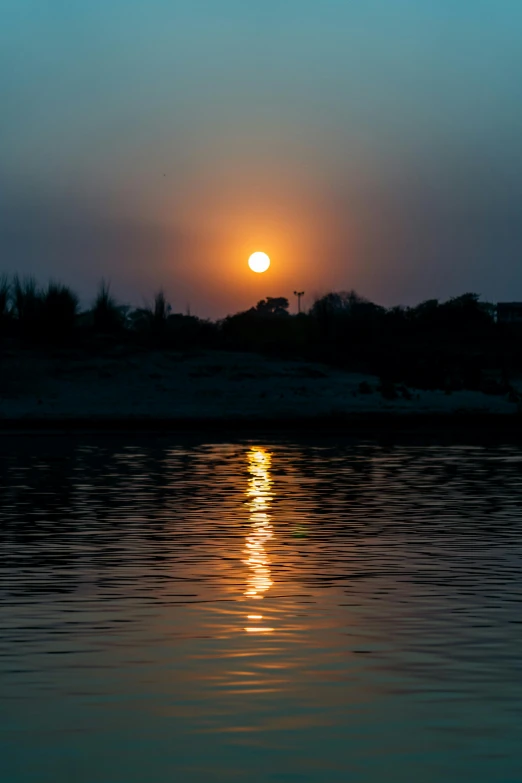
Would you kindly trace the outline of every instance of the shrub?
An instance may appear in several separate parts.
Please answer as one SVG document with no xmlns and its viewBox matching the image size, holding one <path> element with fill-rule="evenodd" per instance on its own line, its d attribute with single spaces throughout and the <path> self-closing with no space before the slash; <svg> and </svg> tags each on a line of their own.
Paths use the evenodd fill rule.
<svg viewBox="0 0 522 783">
<path fill-rule="evenodd" d="M 154 304 L 133 310 L 130 315 L 130 324 L 135 331 L 147 338 L 158 339 L 164 339 L 171 330 L 167 329 L 171 315 L 171 306 L 167 301 L 164 293 L 161 288 L 154 296 Z"/>
<path fill-rule="evenodd" d="M 42 318 L 42 329 L 45 336 L 53 340 L 61 341 L 68 338 L 74 329 L 79 302 L 78 296 L 67 286 L 51 281 L 47 289 L 43 295 Z"/>
<path fill-rule="evenodd" d="M 13 279 L 12 296 L 14 313 L 19 331 L 22 337 L 27 338 L 37 338 L 40 334 L 40 325 L 43 303 L 43 299 L 42 292 L 38 289 L 36 281 L 33 277 L 28 277 L 21 280 L 18 275 Z"/>
<path fill-rule="evenodd" d="M 122 330 L 124 323 L 124 316 L 122 310 L 110 292 L 110 284 L 103 280 L 100 284 L 97 296 L 92 310 L 93 324 L 95 331 L 105 334 L 113 333 Z"/>
<path fill-rule="evenodd" d="M 11 314 L 9 309 L 10 293 L 10 286 L 9 281 L 6 275 L 0 275 L 0 334 L 4 334 Z"/>
<path fill-rule="evenodd" d="M 165 327 L 169 316 L 171 312 L 171 306 L 167 301 L 164 293 L 161 288 L 156 294 L 154 300 L 154 307 L 152 313 L 153 322 L 156 327 L 161 329 Z"/>
</svg>

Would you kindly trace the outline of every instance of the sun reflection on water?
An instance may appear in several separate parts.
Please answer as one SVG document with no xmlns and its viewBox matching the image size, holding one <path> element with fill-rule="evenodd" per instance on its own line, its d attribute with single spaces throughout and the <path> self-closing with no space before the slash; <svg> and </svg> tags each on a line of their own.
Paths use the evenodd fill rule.
<svg viewBox="0 0 522 783">
<path fill-rule="evenodd" d="M 250 531 L 247 537 L 245 548 L 246 557 L 244 562 L 248 567 L 248 584 L 244 594 L 248 599 L 261 600 L 273 584 L 271 577 L 270 562 L 265 547 L 273 535 L 270 512 L 270 505 L 273 498 L 272 491 L 272 480 L 270 476 L 271 454 L 264 450 L 257 448 L 252 448 L 247 452 L 248 468 L 250 476 L 247 490 L 248 506 L 250 513 Z M 261 624 L 244 628 L 249 633 L 256 633 L 269 632 L 274 630 Z M 261 621 L 264 616 L 260 614 L 248 614 L 248 621 Z"/>
</svg>

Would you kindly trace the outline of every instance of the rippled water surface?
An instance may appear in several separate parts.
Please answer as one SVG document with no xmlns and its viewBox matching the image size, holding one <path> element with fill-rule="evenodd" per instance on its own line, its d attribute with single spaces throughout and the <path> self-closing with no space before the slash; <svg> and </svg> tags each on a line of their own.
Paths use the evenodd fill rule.
<svg viewBox="0 0 522 783">
<path fill-rule="evenodd" d="M 386 781 L 502 783 L 522 781 L 522 449 L 514 446 L 381 446 L 370 442 L 339 445 L 256 442 L 188 445 L 156 439 L 132 441 L 120 440 L 4 439 L 0 459 L 0 779 L 1 783 L 134 783 L 260 781 Z"/>
</svg>

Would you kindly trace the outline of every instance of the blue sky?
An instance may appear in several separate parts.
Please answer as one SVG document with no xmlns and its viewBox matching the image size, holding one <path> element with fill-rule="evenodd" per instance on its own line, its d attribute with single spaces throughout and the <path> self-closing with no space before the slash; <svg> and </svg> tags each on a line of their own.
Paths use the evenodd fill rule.
<svg viewBox="0 0 522 783">
<path fill-rule="evenodd" d="M 290 293 L 297 284 L 311 296 L 330 288 L 354 288 L 385 305 L 475 290 L 491 299 L 522 297 L 521 151 L 522 4 L 513 0 L 344 0 L 260 2 L 148 0 L 0 0 L 0 134 L 0 249 L 4 270 L 63 278 L 88 298 L 104 273 L 124 298 L 134 302 L 164 284 L 179 310 L 189 301 L 193 310 L 215 317 L 248 305 L 260 295 Z M 254 280 L 243 273 L 243 256 L 250 248 L 271 250 L 275 260 L 269 277 Z"/>
</svg>

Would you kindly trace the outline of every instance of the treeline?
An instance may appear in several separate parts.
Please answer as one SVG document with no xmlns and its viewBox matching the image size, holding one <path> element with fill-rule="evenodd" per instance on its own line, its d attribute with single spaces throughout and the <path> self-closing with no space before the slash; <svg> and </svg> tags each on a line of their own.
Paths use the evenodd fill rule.
<svg viewBox="0 0 522 783">
<path fill-rule="evenodd" d="M 351 291 L 330 293 L 316 300 L 308 313 L 288 317 L 288 301 L 284 298 L 263 300 L 248 311 L 227 318 L 220 324 L 224 341 L 238 347 L 302 356 L 353 370 L 377 374 L 381 379 L 381 387 L 393 393 L 394 384 L 400 383 L 419 388 L 454 390 L 463 389 L 476 389 L 499 394 L 510 392 L 513 377 L 522 372 L 522 332 L 518 327 L 496 323 L 496 305 L 480 301 L 480 296 L 471 292 L 444 302 L 428 300 L 414 307 L 383 308 Z"/>
<path fill-rule="evenodd" d="M 52 281 L 45 287 L 40 287 L 33 277 L 20 278 L 16 276 L 11 280 L 4 275 L 0 279 L 0 338 L 18 339 L 23 345 L 93 346 L 120 342 L 135 342 L 158 347 L 179 347 L 211 343 L 216 332 L 216 325 L 193 316 L 172 313 L 172 309 L 161 289 L 154 297 L 152 305 L 135 308 L 120 304 L 113 295 L 108 283 L 101 281 L 95 300 L 90 308 L 81 310 L 79 296 L 68 286 Z"/>
<path fill-rule="evenodd" d="M 197 348 L 255 351 L 288 357 L 312 359 L 379 375 L 384 385 L 398 382 L 422 388 L 479 389 L 493 393 L 504 393 L 510 389 L 511 378 L 522 371 L 522 336 L 517 327 L 497 323 L 494 305 L 480 301 L 479 295 L 469 293 L 443 302 L 428 300 L 414 307 L 381 307 L 360 296 L 355 291 L 331 293 L 317 299 L 307 313 L 291 315 L 286 297 L 267 297 L 249 309 L 215 322 L 173 312 L 163 292 L 159 291 L 149 306 L 133 308 L 119 304 L 106 283 L 102 281 L 92 307 L 80 310 L 78 296 L 67 286 L 53 282 L 41 289 L 33 278 L 0 280 L 0 334 L 4 345 L 13 340 L 21 345 L 51 345 L 102 349 L 118 342 L 153 349 L 183 350 Z"/>
</svg>

